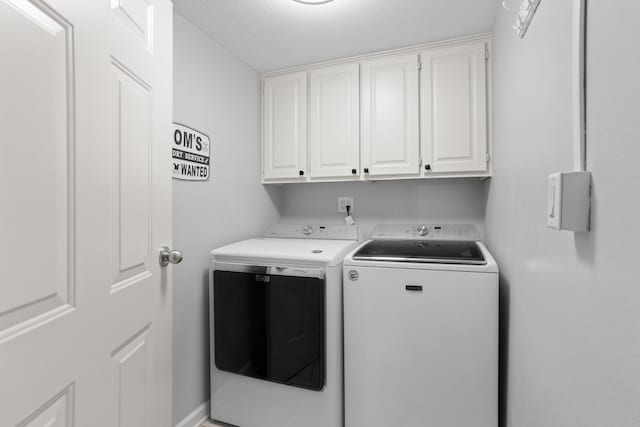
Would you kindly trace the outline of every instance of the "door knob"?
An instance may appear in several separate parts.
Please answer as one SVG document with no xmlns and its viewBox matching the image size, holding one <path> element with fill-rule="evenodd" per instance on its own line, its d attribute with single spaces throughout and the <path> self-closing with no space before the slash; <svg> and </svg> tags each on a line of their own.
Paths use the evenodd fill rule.
<svg viewBox="0 0 640 427">
<path fill-rule="evenodd" d="M 169 264 L 177 264 L 181 262 L 183 258 L 182 252 L 175 250 L 171 250 L 166 245 L 160 249 L 159 258 L 159 262 L 162 267 L 166 267 Z"/>
</svg>

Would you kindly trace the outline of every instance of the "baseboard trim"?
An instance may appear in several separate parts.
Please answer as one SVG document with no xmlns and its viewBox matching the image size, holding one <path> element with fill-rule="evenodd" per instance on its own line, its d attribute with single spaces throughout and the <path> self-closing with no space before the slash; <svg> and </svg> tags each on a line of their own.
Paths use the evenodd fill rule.
<svg viewBox="0 0 640 427">
<path fill-rule="evenodd" d="M 210 409 L 210 402 L 205 402 L 185 417 L 182 421 L 178 423 L 175 427 L 199 427 L 205 421 L 209 419 Z"/>
</svg>

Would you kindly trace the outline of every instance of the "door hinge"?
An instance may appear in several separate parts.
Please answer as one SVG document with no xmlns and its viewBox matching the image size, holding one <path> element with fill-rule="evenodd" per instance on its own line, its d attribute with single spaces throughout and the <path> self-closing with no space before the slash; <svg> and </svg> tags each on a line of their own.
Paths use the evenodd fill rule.
<svg viewBox="0 0 640 427">
<path fill-rule="evenodd" d="M 489 52 L 488 48 L 485 48 L 485 60 L 488 60 L 489 58 Z"/>
<path fill-rule="evenodd" d="M 421 70 L 422 68 L 422 63 L 419 59 L 418 64 L 418 70 Z"/>
<path fill-rule="evenodd" d="M 489 163 L 491 158 L 490 154 L 487 151 L 486 156 L 486 162 Z"/>
<path fill-rule="evenodd" d="M 419 165 L 418 163 L 419 169 L 422 167 L 423 161 L 421 157 L 419 159 Z"/>
</svg>

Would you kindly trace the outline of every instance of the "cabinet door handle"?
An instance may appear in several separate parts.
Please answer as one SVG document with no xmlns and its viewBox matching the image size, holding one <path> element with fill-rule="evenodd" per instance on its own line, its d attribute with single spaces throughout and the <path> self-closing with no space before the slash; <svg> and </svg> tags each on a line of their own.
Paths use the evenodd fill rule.
<svg viewBox="0 0 640 427">
<path fill-rule="evenodd" d="M 351 170 L 352 174 L 355 174 L 353 175 L 357 174 L 357 169 L 353 169 Z"/>
<path fill-rule="evenodd" d="M 304 175 L 304 171 L 300 170 L 299 173 L 300 176 L 303 176 Z"/>
<path fill-rule="evenodd" d="M 425 170 L 429 171 L 431 170 L 431 166 L 430 164 L 426 164 L 425 166 Z"/>
<path fill-rule="evenodd" d="M 364 173 L 369 173 L 369 168 L 364 168 Z"/>
</svg>

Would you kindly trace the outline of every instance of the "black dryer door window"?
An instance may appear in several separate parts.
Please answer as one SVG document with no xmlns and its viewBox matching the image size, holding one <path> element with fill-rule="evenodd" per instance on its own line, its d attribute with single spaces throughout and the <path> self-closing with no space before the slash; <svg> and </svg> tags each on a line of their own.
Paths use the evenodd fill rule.
<svg viewBox="0 0 640 427">
<path fill-rule="evenodd" d="M 315 278 L 254 274 L 216 270 L 214 274 L 214 321 L 215 365 L 221 370 L 257 378 L 315 390 L 323 389 L 325 382 L 325 281 Z"/>
</svg>

